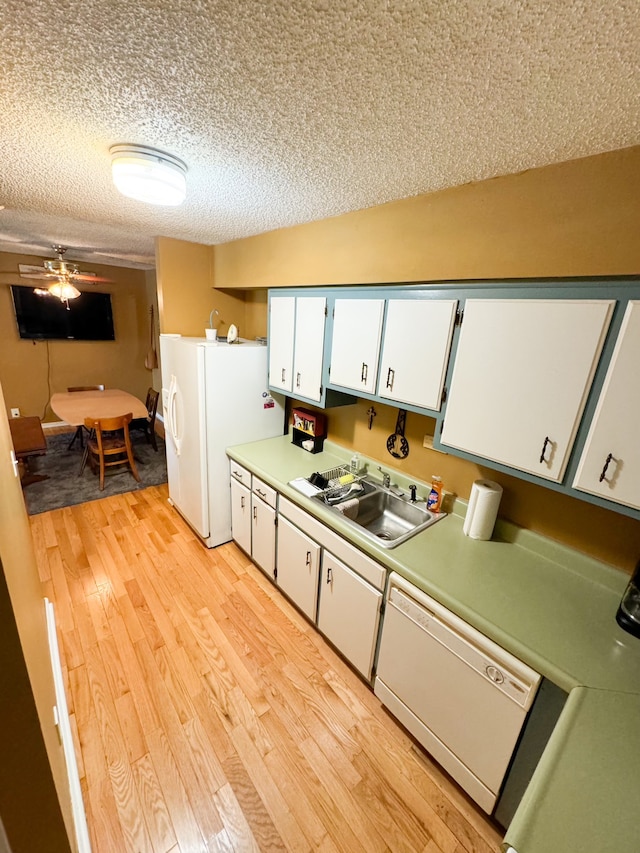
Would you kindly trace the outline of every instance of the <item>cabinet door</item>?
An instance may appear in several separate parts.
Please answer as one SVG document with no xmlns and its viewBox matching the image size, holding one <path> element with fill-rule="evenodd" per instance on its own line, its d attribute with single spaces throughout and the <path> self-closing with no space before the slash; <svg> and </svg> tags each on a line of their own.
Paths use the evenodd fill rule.
<svg viewBox="0 0 640 853">
<path fill-rule="evenodd" d="M 302 611 L 310 620 L 315 621 L 316 615 L 319 567 L 320 563 L 320 546 L 281 515 L 278 524 L 277 561 L 277 584 Z"/>
<path fill-rule="evenodd" d="M 601 300 L 467 300 L 442 432 L 442 443 L 557 482 L 562 479 L 612 313 L 613 301 Z"/>
<path fill-rule="evenodd" d="M 640 421 L 640 382 L 637 375 L 640 365 L 640 302 L 635 301 L 628 304 L 624 319 L 573 484 L 575 488 L 640 510 L 640 441 L 638 437 L 638 425 Z"/>
<path fill-rule="evenodd" d="M 251 493 L 248 487 L 231 478 L 231 513 L 232 535 L 234 540 L 247 554 L 251 554 Z"/>
<path fill-rule="evenodd" d="M 293 387 L 294 332 L 295 326 L 295 297 L 274 297 L 270 299 L 269 312 L 269 387 L 291 392 Z"/>
<path fill-rule="evenodd" d="M 273 579 L 275 566 L 275 522 L 276 510 L 256 496 L 252 494 L 252 546 L 251 555 L 254 562 L 268 575 Z"/>
<path fill-rule="evenodd" d="M 384 300 L 337 299 L 335 303 L 331 356 L 330 380 L 331 384 L 369 393 L 375 393 Z"/>
<path fill-rule="evenodd" d="M 296 314 L 294 360 L 294 386 L 295 393 L 303 397 L 319 402 L 321 398 L 322 372 L 323 367 L 326 297 L 298 297 L 296 301 Z"/>
<path fill-rule="evenodd" d="M 325 550 L 323 554 L 317 627 L 366 678 L 370 679 L 377 636 L 382 593 L 374 588 L 329 552 Z"/>
<path fill-rule="evenodd" d="M 378 396 L 434 410 L 440 410 L 441 400 L 457 306 L 457 300 L 391 300 L 387 302 L 386 317 L 378 391 Z"/>
</svg>

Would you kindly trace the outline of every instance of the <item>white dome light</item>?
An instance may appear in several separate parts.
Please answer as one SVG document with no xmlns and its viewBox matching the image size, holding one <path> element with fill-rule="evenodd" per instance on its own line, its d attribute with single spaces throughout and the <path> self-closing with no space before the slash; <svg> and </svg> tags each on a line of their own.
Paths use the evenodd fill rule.
<svg viewBox="0 0 640 853">
<path fill-rule="evenodd" d="M 114 184 L 123 195 L 150 204 L 173 206 L 181 205 L 186 196 L 186 164 L 174 156 L 147 146 L 122 144 L 110 147 L 110 153 L 112 160 L 112 173 Z"/>
</svg>

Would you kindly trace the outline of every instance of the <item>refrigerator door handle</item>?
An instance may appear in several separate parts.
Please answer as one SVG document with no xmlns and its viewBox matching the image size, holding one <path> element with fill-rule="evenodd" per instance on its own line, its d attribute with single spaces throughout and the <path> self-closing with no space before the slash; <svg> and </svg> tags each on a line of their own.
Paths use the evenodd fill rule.
<svg viewBox="0 0 640 853">
<path fill-rule="evenodd" d="M 177 434 L 177 429 L 175 413 L 177 401 L 177 384 L 176 377 L 172 375 L 169 389 L 168 418 L 169 433 L 177 455 L 180 456 L 181 446 L 181 442 Z"/>
</svg>

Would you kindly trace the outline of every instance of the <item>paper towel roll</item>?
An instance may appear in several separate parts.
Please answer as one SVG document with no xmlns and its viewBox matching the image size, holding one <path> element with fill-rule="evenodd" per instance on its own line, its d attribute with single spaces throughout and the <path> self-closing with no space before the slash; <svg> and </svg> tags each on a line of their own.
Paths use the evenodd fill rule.
<svg viewBox="0 0 640 853">
<path fill-rule="evenodd" d="M 463 528 L 463 532 L 471 538 L 481 540 L 489 540 L 492 535 L 503 490 L 499 484 L 489 480 L 478 480 L 473 483 Z"/>
</svg>

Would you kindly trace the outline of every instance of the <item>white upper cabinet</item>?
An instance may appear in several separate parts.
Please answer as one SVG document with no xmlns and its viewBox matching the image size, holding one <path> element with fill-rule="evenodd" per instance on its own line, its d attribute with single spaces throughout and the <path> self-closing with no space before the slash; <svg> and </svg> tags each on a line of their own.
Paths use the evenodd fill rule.
<svg viewBox="0 0 640 853">
<path fill-rule="evenodd" d="M 269 383 L 270 387 L 295 394 L 319 402 L 321 395 L 326 309 L 326 297 L 311 297 L 273 296 L 270 301 L 269 354 Z"/>
<path fill-rule="evenodd" d="M 620 331 L 587 438 L 573 484 L 575 488 L 640 510 L 640 440 L 639 436 L 640 408 L 640 302 L 636 301 L 628 304 Z"/>
<path fill-rule="evenodd" d="M 324 345 L 324 337 L 326 314 L 326 297 L 298 297 L 296 303 L 293 391 L 297 395 L 316 401 L 320 401 L 321 393 Z"/>
<path fill-rule="evenodd" d="M 270 300 L 269 335 L 269 387 L 291 392 L 293 387 L 293 367 L 294 345 L 295 315 L 296 302 L 295 297 L 289 296 L 285 297 L 274 297 Z"/>
<path fill-rule="evenodd" d="M 377 395 L 387 399 L 433 410 L 440 410 L 441 400 L 456 312 L 457 300 L 430 300 L 392 299 L 387 302 L 387 308 Z"/>
<path fill-rule="evenodd" d="M 466 302 L 441 439 L 443 445 L 459 449 L 556 482 L 562 479 L 612 314 L 614 300 L 471 299 Z"/>
<path fill-rule="evenodd" d="M 370 299 L 344 299 L 338 298 L 335 302 L 331 357 L 330 384 L 371 394 L 375 394 L 380 341 L 384 304 L 384 300 Z"/>
</svg>

